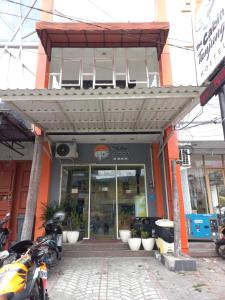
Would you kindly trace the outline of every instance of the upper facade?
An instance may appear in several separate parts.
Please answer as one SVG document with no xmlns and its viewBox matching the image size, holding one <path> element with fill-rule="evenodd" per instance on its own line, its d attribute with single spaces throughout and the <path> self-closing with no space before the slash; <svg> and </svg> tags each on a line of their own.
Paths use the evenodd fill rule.
<svg viewBox="0 0 225 300">
<path fill-rule="evenodd" d="M 169 28 L 168 23 L 164 22 L 144 23 L 95 23 L 91 24 L 69 23 L 52 23 L 40 22 L 36 24 L 36 29 L 49 61 L 50 61 L 49 88 L 78 88 L 84 89 L 101 87 L 124 88 L 160 86 L 160 62 L 161 56 L 168 34 Z"/>
</svg>

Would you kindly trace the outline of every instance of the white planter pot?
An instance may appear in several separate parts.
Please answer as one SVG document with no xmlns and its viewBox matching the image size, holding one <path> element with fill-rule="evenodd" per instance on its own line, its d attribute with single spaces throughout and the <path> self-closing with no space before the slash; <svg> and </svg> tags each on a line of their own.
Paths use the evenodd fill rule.
<svg viewBox="0 0 225 300">
<path fill-rule="evenodd" d="M 63 243 L 67 243 L 68 241 L 67 236 L 67 232 L 69 231 L 63 231 Z"/>
<path fill-rule="evenodd" d="M 71 244 L 75 244 L 77 241 L 79 237 L 79 231 L 67 231 L 67 238 L 69 243 Z"/>
<path fill-rule="evenodd" d="M 141 238 L 129 238 L 128 241 L 129 246 L 132 251 L 138 251 L 140 249 L 141 243 Z"/>
<path fill-rule="evenodd" d="M 122 229 L 123 230 L 119 230 L 119 234 L 122 242 L 128 242 L 128 240 L 131 236 L 131 231 L 130 230 Z"/>
<path fill-rule="evenodd" d="M 142 243 L 144 250 L 149 251 L 151 251 L 153 248 L 155 243 L 155 239 L 153 238 L 149 238 L 145 239 L 142 239 Z"/>
</svg>

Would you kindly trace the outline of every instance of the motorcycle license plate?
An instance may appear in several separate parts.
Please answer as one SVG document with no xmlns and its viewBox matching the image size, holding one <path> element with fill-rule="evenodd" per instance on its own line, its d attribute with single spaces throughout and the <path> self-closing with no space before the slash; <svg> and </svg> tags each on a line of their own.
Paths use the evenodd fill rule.
<svg viewBox="0 0 225 300">
<path fill-rule="evenodd" d="M 45 265 L 41 265 L 40 268 L 40 278 L 45 279 L 47 279 L 47 269 Z"/>
</svg>

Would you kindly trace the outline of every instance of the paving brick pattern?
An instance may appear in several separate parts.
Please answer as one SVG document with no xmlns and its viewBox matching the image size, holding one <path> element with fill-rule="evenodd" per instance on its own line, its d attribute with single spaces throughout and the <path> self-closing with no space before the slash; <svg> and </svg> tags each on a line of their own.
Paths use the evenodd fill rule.
<svg viewBox="0 0 225 300">
<path fill-rule="evenodd" d="M 105 258 L 69 258 L 65 257 L 50 273 L 48 288 L 51 300 L 81 300 L 142 300 L 183 300 L 200 300 L 225 300 L 225 261 L 218 259 L 198 259 L 197 264 L 199 269 L 195 272 L 182 272 L 176 273 L 168 271 L 159 261 L 152 257 L 146 258 L 135 257 Z"/>
</svg>

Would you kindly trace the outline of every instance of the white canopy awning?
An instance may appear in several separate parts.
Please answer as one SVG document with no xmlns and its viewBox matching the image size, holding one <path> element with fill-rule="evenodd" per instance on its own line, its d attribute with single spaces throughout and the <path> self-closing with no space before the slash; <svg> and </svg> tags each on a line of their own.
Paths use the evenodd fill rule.
<svg viewBox="0 0 225 300">
<path fill-rule="evenodd" d="M 115 133 L 119 134 L 124 133 L 132 134 L 141 133 L 158 134 L 169 125 L 177 123 L 182 118 L 195 106 L 199 103 L 199 96 L 204 88 L 189 86 L 181 87 L 164 87 L 144 88 L 122 89 L 118 88 L 114 89 L 109 88 L 103 89 L 102 88 L 86 90 L 68 89 L 53 90 L 45 89 L 23 90 L 19 89 L 15 90 L 0 90 L 0 97 L 3 101 L 9 104 L 18 111 L 26 118 L 36 125 L 43 129 L 47 135 L 68 134 L 92 134 L 101 133 L 105 135 Z"/>
</svg>

